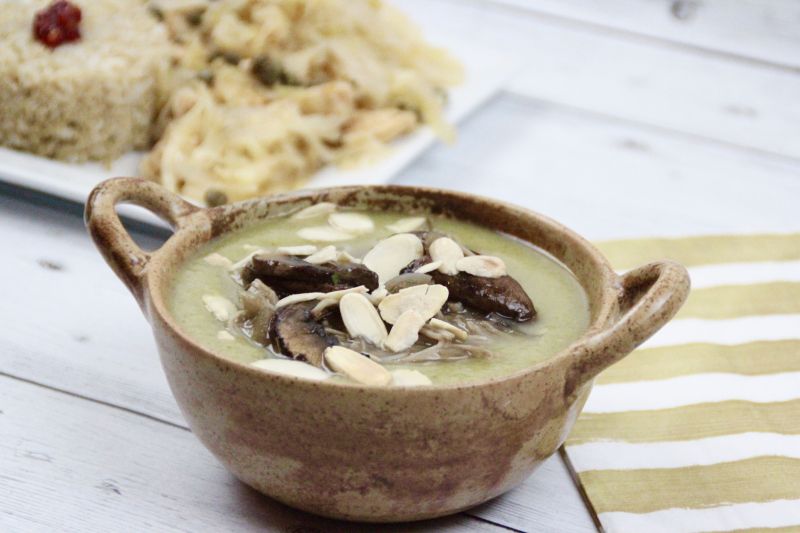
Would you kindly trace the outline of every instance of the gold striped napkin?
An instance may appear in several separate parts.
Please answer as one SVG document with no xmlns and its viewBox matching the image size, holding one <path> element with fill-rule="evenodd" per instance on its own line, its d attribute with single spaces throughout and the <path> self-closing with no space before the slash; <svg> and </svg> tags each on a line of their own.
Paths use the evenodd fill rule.
<svg viewBox="0 0 800 533">
<path fill-rule="evenodd" d="M 694 290 L 675 320 L 631 355 L 599 376 L 582 414 L 565 445 L 565 451 L 603 527 L 609 532 L 800 531 L 800 233 L 614 241 L 598 245 L 617 269 L 626 270 L 657 259 L 671 258 L 689 267 Z"/>
</svg>

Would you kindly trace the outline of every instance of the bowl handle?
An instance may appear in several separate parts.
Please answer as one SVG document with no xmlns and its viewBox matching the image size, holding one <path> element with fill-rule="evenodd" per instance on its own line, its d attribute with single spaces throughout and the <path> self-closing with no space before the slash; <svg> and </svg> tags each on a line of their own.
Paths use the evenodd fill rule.
<svg viewBox="0 0 800 533">
<path fill-rule="evenodd" d="M 121 203 L 129 203 L 143 207 L 151 211 L 169 223 L 175 231 L 185 226 L 186 217 L 200 209 L 153 182 L 139 178 L 114 178 L 102 182 L 93 189 L 87 200 L 84 217 L 87 228 L 95 244 L 107 262 L 132 293 L 141 307 L 144 309 L 144 285 L 142 280 L 152 254 L 141 249 L 133 240 L 123 226 L 116 211 L 116 206 Z"/>
<path fill-rule="evenodd" d="M 665 325 L 677 312 L 686 300 L 690 289 L 690 278 L 684 266 L 671 261 L 661 261 L 642 266 L 624 274 L 619 278 L 620 292 L 619 300 L 620 314 L 617 320 L 609 327 L 591 337 L 578 347 L 578 354 L 568 372 L 565 388 L 565 393 L 568 398 L 583 384 L 589 382 L 603 370 L 626 356 Z"/>
</svg>

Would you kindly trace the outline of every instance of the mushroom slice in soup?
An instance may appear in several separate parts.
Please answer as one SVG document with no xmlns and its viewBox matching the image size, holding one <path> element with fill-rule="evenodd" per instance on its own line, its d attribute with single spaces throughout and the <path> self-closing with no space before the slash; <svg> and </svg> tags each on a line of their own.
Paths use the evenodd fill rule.
<svg viewBox="0 0 800 533">
<path fill-rule="evenodd" d="M 354 263 L 334 263 L 312 264 L 298 258 L 276 255 L 256 254 L 244 268 L 241 275 L 243 282 L 247 285 L 257 278 L 271 287 L 280 295 L 311 292 L 330 292 L 362 285 L 372 290 L 378 287 L 378 275 L 362 265 Z"/>
<path fill-rule="evenodd" d="M 336 338 L 327 333 L 323 324 L 311 312 L 313 305 L 308 303 L 300 303 L 282 307 L 276 311 L 269 327 L 270 338 L 276 351 L 290 358 L 306 362 L 318 367 L 322 366 L 323 356 L 325 349 L 338 343 Z"/>
</svg>

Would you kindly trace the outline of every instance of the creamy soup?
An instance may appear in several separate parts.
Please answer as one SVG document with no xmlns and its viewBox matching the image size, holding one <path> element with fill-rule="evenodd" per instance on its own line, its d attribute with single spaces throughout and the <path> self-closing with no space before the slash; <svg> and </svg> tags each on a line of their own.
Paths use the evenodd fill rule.
<svg viewBox="0 0 800 533">
<path fill-rule="evenodd" d="M 583 334 L 589 322 L 587 297 L 572 273 L 548 254 L 529 244 L 478 226 L 442 217 L 410 217 L 395 213 L 346 211 L 329 204 L 318 204 L 288 217 L 269 219 L 208 244 L 187 261 L 176 275 L 170 300 L 171 312 L 182 329 L 203 346 L 226 357 L 269 371 L 317 379 L 353 381 L 374 385 L 412 385 L 460 383 L 507 375 L 534 365 L 554 355 Z"/>
</svg>

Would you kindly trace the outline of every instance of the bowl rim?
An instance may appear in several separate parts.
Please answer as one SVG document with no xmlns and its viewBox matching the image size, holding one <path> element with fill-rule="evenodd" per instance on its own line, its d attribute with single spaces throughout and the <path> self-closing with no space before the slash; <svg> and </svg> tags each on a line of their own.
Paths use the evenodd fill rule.
<svg viewBox="0 0 800 533">
<path fill-rule="evenodd" d="M 289 380 L 294 385 L 359 390 L 389 394 L 414 392 L 419 393 L 474 389 L 524 379 L 547 368 L 566 363 L 572 358 L 576 358 L 581 346 L 612 323 L 618 309 L 619 277 L 599 250 L 581 235 L 549 217 L 528 209 L 503 201 L 453 190 L 407 185 L 355 185 L 315 189 L 303 189 L 266 197 L 247 200 L 219 207 L 198 209 L 184 218 L 185 221 L 159 249 L 151 254 L 143 282 L 147 313 L 151 321 L 157 320 L 172 332 L 185 347 L 225 367 L 263 379 Z M 184 257 L 175 263 L 175 267 L 183 264 L 203 246 L 214 240 L 230 235 L 270 215 L 270 207 L 291 205 L 305 201 L 316 203 L 322 201 L 341 201 L 358 194 L 380 194 L 401 197 L 416 197 L 446 196 L 458 202 L 468 202 L 490 206 L 512 213 L 525 220 L 524 225 L 536 224 L 560 234 L 560 240 L 567 241 L 569 245 L 582 247 L 603 286 L 595 315 L 581 336 L 556 353 L 537 363 L 508 374 L 461 382 L 415 386 L 393 386 L 381 387 L 331 380 L 315 381 L 254 368 L 248 364 L 231 359 L 195 341 L 176 321 L 169 310 L 167 291 L 174 281 L 174 271 L 166 279 L 161 275 L 168 270 L 161 266 L 174 260 L 174 255 L 180 253 Z M 498 227 L 493 227 L 465 218 L 460 218 L 465 221 L 509 234 L 524 241 L 530 242 Z M 189 239 L 205 226 L 208 232 L 198 242 L 190 243 Z M 554 257 L 577 278 L 573 269 L 549 250 L 541 248 Z M 266 216 L 253 217 L 249 213 L 260 208 L 267 208 Z M 578 279 L 588 299 L 592 299 L 588 288 Z M 241 226 L 231 227 L 240 217 L 246 220 Z"/>
</svg>

